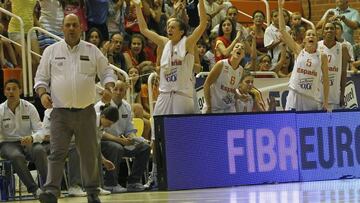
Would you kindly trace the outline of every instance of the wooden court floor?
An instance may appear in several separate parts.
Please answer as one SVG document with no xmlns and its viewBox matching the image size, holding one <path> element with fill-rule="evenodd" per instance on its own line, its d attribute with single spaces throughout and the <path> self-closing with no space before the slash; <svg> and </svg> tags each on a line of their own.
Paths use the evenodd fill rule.
<svg viewBox="0 0 360 203">
<path fill-rule="evenodd" d="M 103 203 L 121 203 L 146 202 L 163 203 L 167 202 L 172 203 L 227 203 L 318 203 L 316 202 L 323 203 L 360 203 L 360 179 L 352 179 L 350 180 L 342 180 L 324 181 L 297 183 L 275 184 L 250 186 L 246 186 L 223 188 L 204 189 L 196 190 L 170 191 L 156 191 L 136 193 L 113 194 L 108 196 L 101 196 L 100 198 Z M 59 199 L 59 203 L 87 203 L 86 197 L 76 198 L 67 197 Z M 12 201 L 15 202 L 19 202 L 34 203 L 39 201 L 33 200 L 27 201 Z"/>
</svg>

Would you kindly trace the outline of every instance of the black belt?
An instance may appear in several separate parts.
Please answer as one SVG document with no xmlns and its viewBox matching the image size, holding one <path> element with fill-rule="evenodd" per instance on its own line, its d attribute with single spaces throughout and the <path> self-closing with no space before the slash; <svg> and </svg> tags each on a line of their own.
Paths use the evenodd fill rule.
<svg viewBox="0 0 360 203">
<path fill-rule="evenodd" d="M 59 108 L 57 109 L 64 110 L 73 112 L 77 112 L 83 110 L 85 109 L 83 108 Z"/>
</svg>

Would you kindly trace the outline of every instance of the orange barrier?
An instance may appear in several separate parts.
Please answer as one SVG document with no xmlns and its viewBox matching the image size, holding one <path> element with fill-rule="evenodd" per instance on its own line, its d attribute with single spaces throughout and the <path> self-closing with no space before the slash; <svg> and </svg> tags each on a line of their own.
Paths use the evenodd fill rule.
<svg viewBox="0 0 360 203">
<path fill-rule="evenodd" d="M 237 9 L 242 11 L 250 15 L 252 15 L 254 11 L 259 10 L 261 10 L 266 16 L 266 11 L 265 4 L 262 2 L 258 0 L 230 0 L 233 6 L 235 6 Z M 292 12 L 299 12 L 303 14 L 302 3 L 301 5 L 301 0 L 296 0 L 292 1 L 286 1 L 284 7 L 286 9 Z M 239 22 L 246 25 L 247 23 L 248 25 L 252 24 L 252 19 L 243 15 L 239 14 L 238 21 Z M 270 11 L 278 8 L 277 1 L 268 1 L 270 7 Z"/>
<path fill-rule="evenodd" d="M 3 77 L 4 85 L 6 81 L 11 79 L 15 79 L 19 81 L 21 85 L 22 83 L 22 69 L 20 68 L 5 68 L 1 69 L 3 70 Z"/>
</svg>

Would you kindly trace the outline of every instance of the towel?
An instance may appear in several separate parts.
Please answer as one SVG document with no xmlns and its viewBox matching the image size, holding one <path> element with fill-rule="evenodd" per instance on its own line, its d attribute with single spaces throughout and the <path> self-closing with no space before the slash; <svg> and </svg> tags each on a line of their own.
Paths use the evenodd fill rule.
<svg viewBox="0 0 360 203">
<path fill-rule="evenodd" d="M 174 46 L 173 47 L 171 40 L 168 41 L 165 46 L 161 57 L 160 65 L 162 66 L 166 66 L 171 60 L 172 55 L 171 57 L 172 52 L 176 55 L 180 57 L 182 59 L 184 58 L 187 52 L 185 47 L 186 45 L 186 41 L 187 37 L 185 36 Z"/>
</svg>

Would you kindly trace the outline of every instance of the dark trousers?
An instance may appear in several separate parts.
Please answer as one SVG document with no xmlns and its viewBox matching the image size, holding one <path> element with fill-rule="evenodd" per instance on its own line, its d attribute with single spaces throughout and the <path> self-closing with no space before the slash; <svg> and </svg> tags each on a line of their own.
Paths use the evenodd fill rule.
<svg viewBox="0 0 360 203">
<path fill-rule="evenodd" d="M 133 157 L 135 158 L 132 165 L 131 174 L 128 178 L 128 184 L 135 183 L 139 183 L 148 163 L 149 158 L 150 154 L 150 147 L 147 143 L 138 144 L 136 148 L 132 150 L 128 150 L 124 148 L 121 144 L 111 141 L 101 141 L 101 149 L 103 156 L 114 163 L 116 168 L 112 171 L 106 171 L 104 177 L 104 186 L 116 186 L 118 183 L 119 167 L 123 157 Z"/>
<path fill-rule="evenodd" d="M 50 192 L 56 196 L 60 196 L 60 188 L 65 161 L 68 154 L 70 141 L 73 135 L 75 135 L 75 143 L 80 156 L 80 168 L 83 179 L 84 187 L 88 194 L 98 193 L 99 179 L 98 157 L 99 151 L 99 146 L 96 133 L 96 114 L 93 105 L 91 105 L 82 110 L 73 111 L 68 109 L 54 108 L 50 116 L 51 118 L 51 124 L 50 128 L 51 132 L 50 140 L 51 150 L 48 160 L 48 174 L 47 181 L 44 187 L 46 191 Z"/>
<path fill-rule="evenodd" d="M 29 193 L 34 193 L 38 189 L 38 185 L 35 182 L 28 168 L 26 160 L 34 162 L 37 169 L 40 175 L 40 176 L 44 181 L 47 176 L 47 156 L 46 147 L 39 143 L 35 143 L 31 145 L 25 146 L 21 146 L 19 142 L 4 142 L 0 144 L 0 154 L 3 158 L 11 161 L 14 171 L 18 174 L 19 178 L 24 184 L 26 186 Z"/>
</svg>

